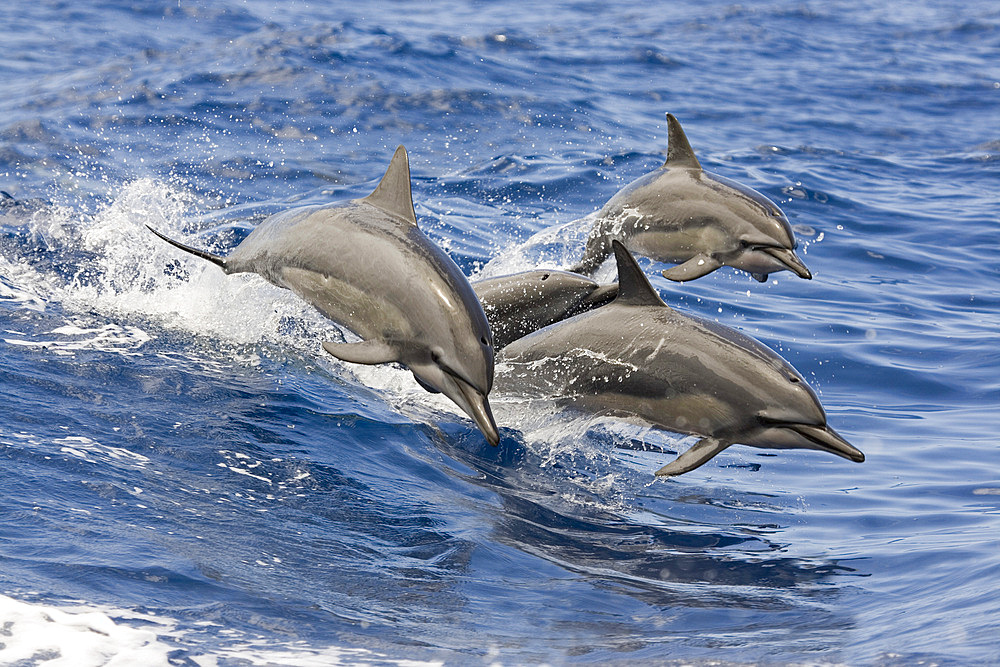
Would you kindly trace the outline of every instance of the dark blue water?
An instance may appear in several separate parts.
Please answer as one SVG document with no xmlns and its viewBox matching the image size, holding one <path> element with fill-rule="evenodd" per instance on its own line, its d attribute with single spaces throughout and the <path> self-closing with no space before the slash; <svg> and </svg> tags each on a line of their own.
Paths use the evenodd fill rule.
<svg viewBox="0 0 1000 667">
<path fill-rule="evenodd" d="M 77 654 L 80 664 L 245 665 L 419 661 L 530 663 L 994 664 L 1000 662 L 1000 213 L 1000 8 L 995 3 L 895 2 L 883 9 L 854 1 L 731 3 L 462 3 L 90 2 L 15 2 L 6 5 L 0 30 L 0 188 L 14 197 L 0 205 L 0 663 L 33 664 Z M 289 293 L 183 256 L 145 232 L 144 224 L 224 252 L 274 210 L 367 195 L 399 143 L 409 148 L 419 225 L 471 275 L 498 275 L 537 265 L 567 266 L 579 257 L 591 214 L 622 186 L 663 162 L 667 110 L 679 117 L 704 167 L 752 186 L 781 204 L 802 243 L 812 282 L 781 272 L 764 285 L 728 268 L 679 286 L 649 271 L 668 303 L 741 329 L 777 349 L 817 387 L 834 427 L 869 456 L 861 465 L 815 452 L 731 448 L 704 467 L 675 479 L 654 480 L 651 473 L 673 456 L 620 447 L 630 443 L 684 448 L 679 437 L 491 396 L 504 439 L 495 450 L 449 402 L 423 392 L 401 368 L 342 365 L 319 347 L 336 329 Z"/>
</svg>

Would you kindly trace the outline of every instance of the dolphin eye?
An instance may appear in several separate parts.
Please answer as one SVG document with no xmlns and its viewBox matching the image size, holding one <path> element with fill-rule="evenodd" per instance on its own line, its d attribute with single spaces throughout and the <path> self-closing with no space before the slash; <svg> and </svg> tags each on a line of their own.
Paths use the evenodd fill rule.
<svg viewBox="0 0 1000 667">
<path fill-rule="evenodd" d="M 442 352 L 437 348 L 433 348 L 430 353 L 432 361 L 436 364 L 440 364 L 442 357 Z"/>
<path fill-rule="evenodd" d="M 739 242 L 740 247 L 745 248 L 750 248 L 752 244 L 747 240 L 742 238 Z"/>
<path fill-rule="evenodd" d="M 484 347 L 485 346 L 489 347 L 489 343 L 486 337 L 484 336 L 482 337 L 481 338 L 481 343 Z"/>
<path fill-rule="evenodd" d="M 801 382 L 800 378 L 799 378 L 795 376 L 789 376 L 789 381 L 796 384 Z"/>
<path fill-rule="evenodd" d="M 541 280 L 543 281 L 547 280 L 550 276 L 550 274 L 546 273 L 541 276 Z"/>
</svg>

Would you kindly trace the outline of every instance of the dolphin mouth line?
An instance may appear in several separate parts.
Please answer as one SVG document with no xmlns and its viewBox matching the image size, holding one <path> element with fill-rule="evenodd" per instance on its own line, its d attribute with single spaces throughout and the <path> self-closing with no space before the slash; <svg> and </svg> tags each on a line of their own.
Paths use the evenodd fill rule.
<svg viewBox="0 0 1000 667">
<path fill-rule="evenodd" d="M 798 257 L 792 249 L 782 247 L 766 246 L 758 248 L 763 252 L 771 256 L 801 278 L 808 279 L 812 279 L 812 273 Z"/>
<path fill-rule="evenodd" d="M 492 376 L 491 376 L 485 389 L 480 388 L 469 378 L 454 369 L 439 357 L 433 356 L 434 361 L 440 368 L 443 372 L 457 382 L 467 385 L 472 389 L 484 395 L 488 394 L 492 387 Z"/>
<path fill-rule="evenodd" d="M 499 445 L 500 435 L 487 397 L 488 396 L 460 378 L 452 375 L 451 378 L 458 389 L 461 396 L 464 400 L 459 405 L 473 420 L 491 445 L 495 446 Z"/>
<path fill-rule="evenodd" d="M 819 426 L 797 423 L 776 423 L 775 426 L 787 428 L 801 435 L 824 450 L 855 462 L 864 462 L 865 456 L 862 452 L 849 443 L 827 425 Z"/>
</svg>

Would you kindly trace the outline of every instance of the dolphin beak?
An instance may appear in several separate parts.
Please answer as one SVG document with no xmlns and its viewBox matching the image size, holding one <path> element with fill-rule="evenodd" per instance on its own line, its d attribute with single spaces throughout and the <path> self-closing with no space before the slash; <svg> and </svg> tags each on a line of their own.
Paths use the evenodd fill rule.
<svg viewBox="0 0 1000 667">
<path fill-rule="evenodd" d="M 473 419 L 489 443 L 493 446 L 497 446 L 500 439 L 499 433 L 487 398 L 484 394 L 460 378 L 450 376 L 458 390 L 457 395 L 448 396 Z"/>
<path fill-rule="evenodd" d="M 819 449 L 832 453 L 855 462 L 864 462 L 865 458 L 864 454 L 841 437 L 838 433 L 828 426 L 819 427 L 802 424 L 789 424 L 785 426 L 798 433 L 817 445 Z"/>
<path fill-rule="evenodd" d="M 812 278 L 811 272 L 799 258 L 792 249 L 770 247 L 761 248 L 761 250 L 771 256 L 782 264 L 789 270 L 793 272 L 801 278 L 808 279 Z"/>
</svg>

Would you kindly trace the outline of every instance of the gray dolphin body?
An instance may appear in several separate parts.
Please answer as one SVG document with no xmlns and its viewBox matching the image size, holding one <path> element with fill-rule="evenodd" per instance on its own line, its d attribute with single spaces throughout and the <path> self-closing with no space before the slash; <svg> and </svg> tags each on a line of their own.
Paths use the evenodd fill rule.
<svg viewBox="0 0 1000 667">
<path fill-rule="evenodd" d="M 704 437 L 673 461 L 656 472 L 661 476 L 677 475 L 695 469 L 734 443 L 764 448 L 801 448 L 823 450 L 860 463 L 865 456 L 830 428 L 815 393 L 792 366 L 759 342 L 719 323 L 679 313 L 664 304 L 622 243 L 613 241 L 619 274 L 619 295 L 613 303 L 553 325 L 514 342 L 500 352 L 501 370 L 497 385 L 531 395 L 560 396 L 572 407 Z"/>
<path fill-rule="evenodd" d="M 337 204 L 296 208 L 268 217 L 225 258 L 192 248 L 152 231 L 169 243 L 219 265 L 226 273 L 255 272 L 279 287 L 290 289 L 330 319 L 362 337 L 362 343 L 322 343 L 327 352 L 344 361 L 365 364 L 397 362 L 407 367 L 425 390 L 442 393 L 462 408 L 476 423 L 491 444 L 496 445 L 500 439 L 487 397 L 494 380 L 494 352 L 491 331 L 478 299 L 459 267 L 418 229 L 411 197 L 409 165 L 405 149 L 400 145 L 378 187 L 367 197 Z"/>
<path fill-rule="evenodd" d="M 472 286 L 480 300 L 494 336 L 495 349 L 499 350 L 513 341 L 549 325 L 575 315 L 610 303 L 617 296 L 618 284 L 601 285 L 586 277 L 570 272 L 554 270 L 535 270 L 474 282 Z"/>
<path fill-rule="evenodd" d="M 581 262 L 571 270 L 591 276 L 612 251 L 611 239 L 619 239 L 632 251 L 659 261 L 679 264 L 663 272 L 664 277 L 676 281 L 694 280 L 726 265 L 749 272 L 762 283 L 773 272 L 788 270 L 803 278 L 810 279 L 812 274 L 794 252 L 797 244 L 787 219 L 777 206 L 763 195 L 734 181 L 703 170 L 676 118 L 668 113 L 668 150 L 665 164 L 620 190 L 602 209 L 588 238 Z"/>
</svg>

